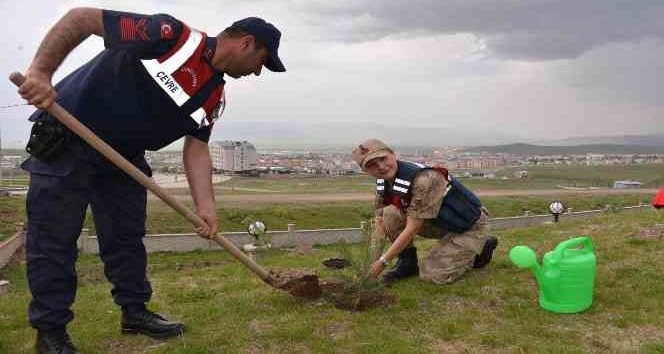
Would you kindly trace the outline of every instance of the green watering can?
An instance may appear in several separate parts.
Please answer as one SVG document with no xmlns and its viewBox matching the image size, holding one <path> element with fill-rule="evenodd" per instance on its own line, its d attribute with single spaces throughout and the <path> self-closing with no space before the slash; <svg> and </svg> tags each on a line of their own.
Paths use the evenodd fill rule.
<svg viewBox="0 0 664 354">
<path fill-rule="evenodd" d="M 596 264 L 596 260 L 591 239 L 587 237 L 579 237 L 562 242 L 552 251 L 545 254 L 542 266 L 538 265 L 535 251 L 525 246 L 516 246 L 509 251 L 509 259 L 520 268 L 529 268 L 535 275 L 539 288 L 539 303 L 542 308 L 557 313 L 574 313 L 582 311 L 590 307 L 592 303 Z M 572 248 L 583 245 L 583 248 Z"/>
</svg>

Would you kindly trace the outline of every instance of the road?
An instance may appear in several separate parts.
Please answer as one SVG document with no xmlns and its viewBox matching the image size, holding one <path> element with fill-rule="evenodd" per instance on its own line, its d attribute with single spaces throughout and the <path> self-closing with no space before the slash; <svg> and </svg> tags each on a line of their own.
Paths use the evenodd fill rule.
<svg viewBox="0 0 664 354">
<path fill-rule="evenodd" d="M 165 174 L 153 173 L 152 179 L 163 188 L 188 188 L 188 184 L 187 179 L 185 174 Z M 231 179 L 232 178 L 227 176 L 216 174 L 212 175 L 213 183 L 220 183 Z"/>
</svg>

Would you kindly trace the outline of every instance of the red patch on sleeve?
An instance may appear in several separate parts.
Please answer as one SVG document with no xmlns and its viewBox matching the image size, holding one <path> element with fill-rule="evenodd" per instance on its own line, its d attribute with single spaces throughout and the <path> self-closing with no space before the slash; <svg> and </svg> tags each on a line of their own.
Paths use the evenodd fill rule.
<svg viewBox="0 0 664 354">
<path fill-rule="evenodd" d="M 120 19 L 121 41 L 134 41 L 139 39 L 145 41 L 149 40 L 147 25 L 147 19 L 143 18 L 137 20 L 133 18 L 129 17 L 121 17 Z"/>
<path fill-rule="evenodd" d="M 135 40 L 136 36 L 135 24 L 133 19 L 131 18 L 125 17 L 121 17 L 120 20 L 121 40 L 124 41 L 128 41 Z"/>
</svg>

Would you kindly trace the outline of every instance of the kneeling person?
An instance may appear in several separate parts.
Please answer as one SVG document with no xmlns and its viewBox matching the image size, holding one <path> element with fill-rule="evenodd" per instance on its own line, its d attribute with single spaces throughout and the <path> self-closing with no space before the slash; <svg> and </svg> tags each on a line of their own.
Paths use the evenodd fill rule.
<svg viewBox="0 0 664 354">
<path fill-rule="evenodd" d="M 354 161 L 366 172 L 376 178 L 376 229 L 372 237 L 388 238 L 392 243 L 386 252 L 371 266 L 370 275 L 377 279 L 392 259 L 399 257 L 395 267 L 384 275 L 384 281 L 389 282 L 408 277 L 418 275 L 424 280 L 439 284 L 450 283 L 458 279 L 471 268 L 481 268 L 488 264 L 497 245 L 497 239 L 488 235 L 488 219 L 486 210 L 476 196 L 448 173 L 444 167 L 429 167 L 409 162 L 397 160 L 393 151 L 380 140 L 371 139 L 364 142 L 354 149 L 352 155 Z M 417 252 L 413 244 L 414 237 L 418 235 L 439 240 L 422 262 L 418 265 Z"/>
</svg>

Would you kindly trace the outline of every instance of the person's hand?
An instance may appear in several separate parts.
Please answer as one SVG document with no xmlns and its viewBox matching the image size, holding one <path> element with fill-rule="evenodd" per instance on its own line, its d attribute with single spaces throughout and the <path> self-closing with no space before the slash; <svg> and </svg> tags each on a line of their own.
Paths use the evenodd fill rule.
<svg viewBox="0 0 664 354">
<path fill-rule="evenodd" d="M 380 275 L 384 270 L 385 269 L 385 265 L 379 260 L 374 262 L 371 266 L 369 273 L 369 275 L 372 279 L 377 280 Z"/>
<path fill-rule="evenodd" d="M 25 75 L 25 80 L 18 90 L 19 94 L 30 104 L 40 109 L 46 109 L 55 102 L 57 96 L 51 82 L 51 75 L 35 70 L 28 70 Z"/>
<path fill-rule="evenodd" d="M 197 227 L 193 230 L 201 237 L 210 238 L 215 235 L 218 231 L 218 221 L 217 216 L 215 210 L 198 210 L 197 215 L 204 221 L 206 225 L 202 227 Z"/>
</svg>

